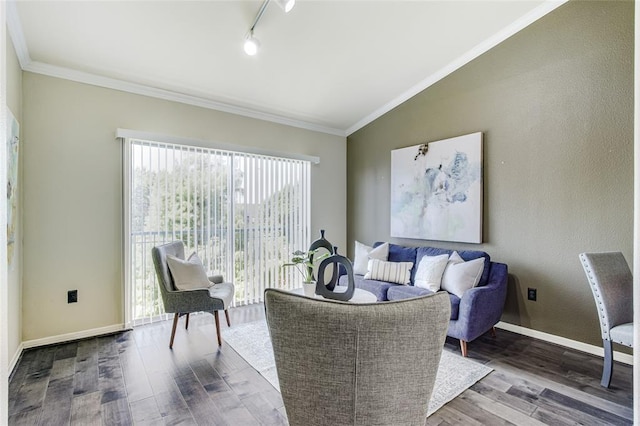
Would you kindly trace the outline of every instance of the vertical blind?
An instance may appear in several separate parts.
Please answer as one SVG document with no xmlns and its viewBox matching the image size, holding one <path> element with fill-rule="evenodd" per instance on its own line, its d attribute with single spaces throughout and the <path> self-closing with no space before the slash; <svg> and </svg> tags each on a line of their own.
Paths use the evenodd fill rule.
<svg viewBox="0 0 640 426">
<path fill-rule="evenodd" d="M 281 265 L 297 250 L 305 250 L 310 240 L 310 161 L 132 139 L 126 139 L 125 144 L 125 217 L 125 291 L 128 296 L 129 323 L 138 324 L 166 318 L 151 256 L 151 247 L 179 239 L 184 242 L 186 257 L 196 251 L 210 274 L 221 274 L 236 285 L 234 305 L 262 302 L 264 288 L 290 289 L 300 285 L 293 269 L 283 269 Z"/>
</svg>

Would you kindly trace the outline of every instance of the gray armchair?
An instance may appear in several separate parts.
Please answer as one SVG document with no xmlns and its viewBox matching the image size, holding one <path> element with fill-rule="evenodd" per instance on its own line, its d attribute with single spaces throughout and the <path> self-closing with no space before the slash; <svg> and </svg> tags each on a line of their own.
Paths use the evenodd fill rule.
<svg viewBox="0 0 640 426">
<path fill-rule="evenodd" d="M 181 315 L 186 315 L 185 329 L 189 324 L 189 313 L 204 311 L 213 313 L 215 320 L 217 334 L 218 346 L 222 345 L 218 311 L 223 309 L 228 326 L 231 326 L 227 310 L 232 301 L 234 293 L 234 285 L 230 283 L 225 283 L 222 276 L 218 275 L 209 278 L 213 285 L 206 289 L 201 289 L 182 291 L 176 289 L 167 261 L 167 254 L 185 260 L 184 247 L 183 241 L 177 241 L 152 248 L 152 256 L 166 313 L 175 313 L 169 347 L 172 348 L 174 340 L 178 319 Z"/>
<path fill-rule="evenodd" d="M 598 311 L 604 349 L 604 364 L 601 385 L 608 388 L 610 384 L 613 369 L 612 342 L 633 348 L 633 278 L 630 270 L 621 252 L 606 252 L 604 253 L 583 253 L 579 255 L 581 261 L 592 291 Z"/>
<path fill-rule="evenodd" d="M 281 393 L 289 422 L 292 426 L 349 425 L 424 425 L 448 326 L 451 308 L 448 296 L 442 293 L 401 301 L 358 304 L 308 298 L 268 288 L 265 292 L 266 319 L 271 336 Z"/>
</svg>

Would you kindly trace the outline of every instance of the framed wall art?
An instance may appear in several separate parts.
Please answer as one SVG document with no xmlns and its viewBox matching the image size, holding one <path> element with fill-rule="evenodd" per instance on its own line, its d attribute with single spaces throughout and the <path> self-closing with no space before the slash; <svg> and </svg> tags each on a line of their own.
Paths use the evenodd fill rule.
<svg viewBox="0 0 640 426">
<path fill-rule="evenodd" d="M 19 124 L 15 117 L 7 107 L 7 137 L 6 141 L 7 163 L 7 261 L 12 271 L 14 267 L 13 261 L 15 246 L 15 240 L 17 217 L 17 197 L 18 175 L 18 167 L 19 163 L 18 159 L 19 149 Z"/>
<path fill-rule="evenodd" d="M 482 132 L 452 138 L 394 150 L 391 153 L 391 230 L 391 237 L 474 243 L 482 243 L 483 180 L 482 162 Z"/>
</svg>

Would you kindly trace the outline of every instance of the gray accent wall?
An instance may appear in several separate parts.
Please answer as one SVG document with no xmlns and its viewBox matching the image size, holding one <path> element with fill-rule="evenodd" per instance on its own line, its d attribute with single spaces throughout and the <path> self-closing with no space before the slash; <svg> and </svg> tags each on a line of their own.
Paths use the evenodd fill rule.
<svg viewBox="0 0 640 426">
<path fill-rule="evenodd" d="M 593 345 L 601 345 L 595 305 L 577 254 L 586 251 L 622 251 L 630 266 L 633 261 L 633 68 L 634 6 L 633 1 L 607 2 L 571 1 L 543 18 L 347 138 L 347 239 L 351 256 L 355 240 L 370 244 L 381 239 L 403 244 L 486 250 L 495 260 L 509 265 L 510 277 L 507 301 L 502 321 Z M 395 149 L 479 131 L 484 132 L 484 244 L 476 245 L 390 238 L 390 151 Z M 528 288 L 537 288 L 537 302 L 527 301 Z"/>
</svg>

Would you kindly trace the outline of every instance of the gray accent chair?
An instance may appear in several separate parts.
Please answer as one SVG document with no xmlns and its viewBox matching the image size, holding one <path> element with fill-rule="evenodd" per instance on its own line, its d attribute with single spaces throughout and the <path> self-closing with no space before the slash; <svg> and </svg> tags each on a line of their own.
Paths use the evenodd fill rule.
<svg viewBox="0 0 640 426">
<path fill-rule="evenodd" d="M 265 294 L 266 319 L 272 342 L 280 388 L 289 423 L 293 426 L 348 425 L 424 425 L 449 322 L 451 308 L 448 296 L 444 292 L 401 301 L 360 304 L 309 298 L 274 289 L 266 289 Z"/>
<path fill-rule="evenodd" d="M 208 278 L 212 285 L 207 289 L 200 289 L 184 291 L 176 289 L 167 261 L 167 255 L 171 255 L 185 260 L 184 245 L 182 241 L 176 241 L 152 248 L 152 256 L 164 305 L 165 312 L 174 314 L 172 330 L 169 346 L 172 349 L 179 316 L 186 315 L 186 321 L 185 328 L 188 329 L 190 313 L 203 311 L 212 312 L 214 316 L 217 334 L 218 345 L 222 346 L 219 318 L 218 311 L 223 310 L 225 314 L 227 325 L 230 326 L 228 308 L 232 302 L 234 293 L 234 285 L 225 281 L 221 275 L 216 275 Z"/>
<path fill-rule="evenodd" d="M 603 253 L 581 253 L 579 256 L 590 285 L 598 311 L 604 349 L 604 364 L 601 385 L 608 388 L 610 384 L 613 368 L 612 342 L 633 348 L 633 276 L 621 252 L 605 252 Z"/>
</svg>

